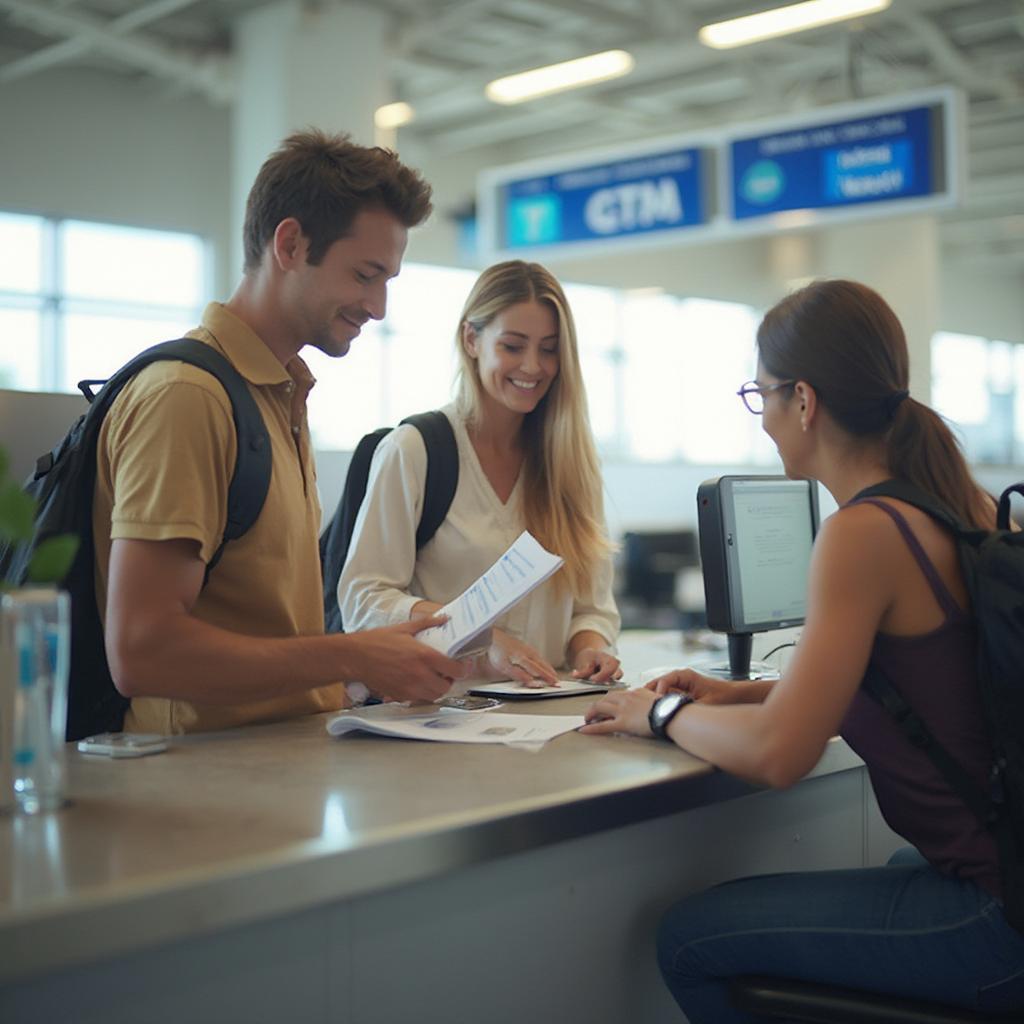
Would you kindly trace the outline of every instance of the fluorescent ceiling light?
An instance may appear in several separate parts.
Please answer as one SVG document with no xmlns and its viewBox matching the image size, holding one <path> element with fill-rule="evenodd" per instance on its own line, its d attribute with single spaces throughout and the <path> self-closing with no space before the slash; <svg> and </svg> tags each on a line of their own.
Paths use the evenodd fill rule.
<svg viewBox="0 0 1024 1024">
<path fill-rule="evenodd" d="M 507 105 L 514 104 L 547 95 L 612 79 L 629 73 L 633 69 L 635 61 L 630 53 L 620 50 L 611 50 L 497 79 L 489 83 L 485 89 L 486 96 L 494 102 Z"/>
<path fill-rule="evenodd" d="M 780 36 L 855 17 L 878 12 L 890 6 L 891 0 L 807 0 L 807 1 L 705 26 L 699 30 L 698 37 L 705 45 L 719 49 L 726 49 Z"/>
<path fill-rule="evenodd" d="M 376 127 L 382 129 L 396 129 L 409 124 L 414 120 L 415 114 L 413 107 L 405 102 L 396 102 L 379 107 L 375 112 L 374 119 Z"/>
</svg>

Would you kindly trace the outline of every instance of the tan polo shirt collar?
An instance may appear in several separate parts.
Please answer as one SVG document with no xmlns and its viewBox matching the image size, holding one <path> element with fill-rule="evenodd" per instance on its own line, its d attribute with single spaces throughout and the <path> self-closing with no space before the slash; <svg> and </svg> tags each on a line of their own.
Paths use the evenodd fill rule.
<svg viewBox="0 0 1024 1024">
<path fill-rule="evenodd" d="M 230 361 L 246 380 L 256 386 L 282 384 L 293 380 L 302 392 L 308 393 L 316 381 L 305 362 L 297 356 L 292 358 L 286 368 L 255 332 L 242 320 L 220 303 L 210 302 L 204 311 L 201 324 L 214 338 Z"/>
</svg>

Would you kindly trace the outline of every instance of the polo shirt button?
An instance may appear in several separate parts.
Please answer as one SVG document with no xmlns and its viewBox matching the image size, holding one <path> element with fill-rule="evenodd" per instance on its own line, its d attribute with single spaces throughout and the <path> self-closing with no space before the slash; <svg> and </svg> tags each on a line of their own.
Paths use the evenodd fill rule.
<svg viewBox="0 0 1024 1024">
<path fill-rule="evenodd" d="M 285 384 L 285 389 L 288 393 L 292 393 L 294 391 L 295 385 L 293 381 L 290 381 Z"/>
<path fill-rule="evenodd" d="M 291 430 L 293 434 L 297 436 L 300 432 L 300 427 L 297 425 L 292 425 Z"/>
</svg>

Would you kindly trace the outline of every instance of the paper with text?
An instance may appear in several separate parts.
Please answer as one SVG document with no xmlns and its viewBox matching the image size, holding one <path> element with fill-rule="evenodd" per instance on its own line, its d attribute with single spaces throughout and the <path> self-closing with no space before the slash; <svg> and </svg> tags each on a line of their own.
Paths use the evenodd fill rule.
<svg viewBox="0 0 1024 1024">
<path fill-rule="evenodd" d="M 442 607 L 438 613 L 450 616 L 444 625 L 424 630 L 416 638 L 453 658 L 468 650 L 474 640 L 491 627 L 496 620 L 552 575 L 563 563 L 562 558 L 546 550 L 525 530 L 498 561 L 453 601 Z"/>
<path fill-rule="evenodd" d="M 575 730 L 584 724 L 584 716 L 549 716 L 506 714 L 490 711 L 482 713 L 465 712 L 448 709 L 427 711 L 391 717 L 351 711 L 337 715 L 328 722 L 327 729 L 332 736 L 342 736 L 350 732 L 359 731 L 390 737 L 431 741 L 485 744 L 542 744 L 558 736 Z"/>
</svg>

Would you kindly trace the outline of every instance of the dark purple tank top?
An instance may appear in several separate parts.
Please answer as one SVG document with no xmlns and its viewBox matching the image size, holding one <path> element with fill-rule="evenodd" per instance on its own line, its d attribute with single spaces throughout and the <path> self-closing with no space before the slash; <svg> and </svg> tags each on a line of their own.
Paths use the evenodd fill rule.
<svg viewBox="0 0 1024 1024">
<path fill-rule="evenodd" d="M 840 728 L 841 735 L 866 764 L 881 811 L 889 827 L 915 845 L 933 866 L 945 874 L 972 880 L 999 897 L 1000 891 L 995 841 L 948 785 L 924 753 L 910 743 L 881 706 L 861 688 L 857 693 Z M 970 772 L 984 791 L 991 758 L 978 690 L 975 662 L 976 638 L 973 617 L 960 609 L 901 513 L 891 505 L 874 499 L 865 499 L 851 504 L 869 503 L 884 510 L 892 518 L 917 561 L 946 617 L 942 625 L 926 634 L 911 637 L 877 633 L 871 656 L 925 723 L 937 741 Z"/>
</svg>

